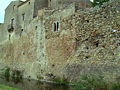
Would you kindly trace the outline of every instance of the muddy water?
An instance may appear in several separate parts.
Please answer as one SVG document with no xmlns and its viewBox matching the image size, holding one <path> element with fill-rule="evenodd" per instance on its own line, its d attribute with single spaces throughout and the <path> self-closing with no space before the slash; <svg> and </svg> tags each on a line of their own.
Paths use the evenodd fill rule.
<svg viewBox="0 0 120 90">
<path fill-rule="evenodd" d="M 31 80 L 27 80 L 25 79 L 18 82 L 12 81 L 8 81 L 1 79 L 0 80 L 0 84 L 2 84 L 10 86 L 15 88 L 19 88 L 21 90 L 70 90 L 68 86 L 60 85 L 53 84 L 40 82 L 39 81 Z"/>
</svg>

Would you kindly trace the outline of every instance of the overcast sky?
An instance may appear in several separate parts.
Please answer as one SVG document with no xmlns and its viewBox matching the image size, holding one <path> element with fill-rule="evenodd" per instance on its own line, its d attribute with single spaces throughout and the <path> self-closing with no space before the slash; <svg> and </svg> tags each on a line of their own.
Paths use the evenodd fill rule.
<svg viewBox="0 0 120 90">
<path fill-rule="evenodd" d="M 15 1 L 13 0 L 0 0 L 0 23 L 3 23 L 4 19 L 5 8 L 8 6 L 11 1 Z M 21 0 L 24 1 L 26 0 Z M 94 0 L 89 0 L 92 1 Z"/>
<path fill-rule="evenodd" d="M 3 23 L 4 19 L 5 8 L 8 6 L 11 1 L 16 1 L 14 0 L 0 0 L 0 23 Z M 21 0 L 24 1 L 26 0 Z"/>
<path fill-rule="evenodd" d="M 12 0 L 0 0 L 0 23 L 3 23 L 4 19 L 4 13 L 5 9 Z"/>
</svg>

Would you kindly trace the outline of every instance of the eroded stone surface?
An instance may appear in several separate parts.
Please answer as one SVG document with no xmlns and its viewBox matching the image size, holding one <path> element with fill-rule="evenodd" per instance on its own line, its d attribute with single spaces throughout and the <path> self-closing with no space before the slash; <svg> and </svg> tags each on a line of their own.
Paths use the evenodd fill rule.
<svg viewBox="0 0 120 90">
<path fill-rule="evenodd" d="M 10 40 L 5 42 L 0 44 L 0 63 L 8 66 L 12 69 L 19 69 L 24 71 L 24 77 L 29 77 L 35 79 L 37 79 L 38 76 L 43 77 L 47 79 L 59 76 L 61 77 L 65 76 L 66 77 L 70 79 L 68 80 L 78 80 L 79 76 L 83 74 L 101 74 L 106 76 L 106 81 L 108 77 L 119 76 L 120 72 L 119 73 L 120 53 L 119 47 L 120 43 L 119 41 L 120 39 L 120 26 L 119 22 L 120 16 L 120 11 L 118 7 L 120 3 L 120 0 L 115 0 L 117 1 L 112 1 L 104 4 L 104 5 L 100 7 L 90 8 L 83 10 L 80 9 L 76 11 L 74 4 L 72 4 L 68 6 L 63 9 L 57 10 L 42 9 L 43 14 L 44 16 L 39 15 L 38 13 L 38 17 L 34 18 L 29 24 L 19 37 L 15 36 Z M 58 32 L 54 32 L 54 22 L 58 21 L 60 25 L 59 28 Z"/>
</svg>

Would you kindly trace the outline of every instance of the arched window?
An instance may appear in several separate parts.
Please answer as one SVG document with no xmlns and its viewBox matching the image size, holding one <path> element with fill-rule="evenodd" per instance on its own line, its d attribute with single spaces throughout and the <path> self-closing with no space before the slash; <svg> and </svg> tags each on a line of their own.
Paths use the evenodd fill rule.
<svg viewBox="0 0 120 90">
<path fill-rule="evenodd" d="M 53 30 L 54 32 L 58 32 L 60 29 L 60 24 L 57 20 L 57 22 L 54 22 L 53 26 Z"/>
</svg>

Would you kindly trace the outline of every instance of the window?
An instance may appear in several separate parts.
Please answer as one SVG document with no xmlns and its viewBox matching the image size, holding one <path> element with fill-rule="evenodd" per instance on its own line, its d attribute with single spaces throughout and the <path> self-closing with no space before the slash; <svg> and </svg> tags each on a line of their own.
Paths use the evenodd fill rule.
<svg viewBox="0 0 120 90">
<path fill-rule="evenodd" d="M 21 32 L 25 31 L 23 30 L 25 29 L 21 29 Z"/>
<path fill-rule="evenodd" d="M 30 6 L 30 1 L 29 4 Z"/>
<path fill-rule="evenodd" d="M 56 29 L 56 23 L 54 23 L 54 32 L 58 31 Z"/>
<path fill-rule="evenodd" d="M 24 30 L 25 29 L 21 29 L 20 36 L 21 37 Z"/>
<path fill-rule="evenodd" d="M 15 9 L 15 5 L 13 5 L 13 11 Z"/>
<path fill-rule="evenodd" d="M 14 18 L 10 20 L 12 21 L 10 22 L 12 27 L 14 23 Z"/>
<path fill-rule="evenodd" d="M 54 27 L 53 31 L 54 29 L 54 32 L 56 32 L 60 30 L 60 23 L 59 22 L 55 22 L 54 25 L 53 29 Z"/>
<path fill-rule="evenodd" d="M 11 36 L 9 33 L 9 39 L 10 41 Z"/>
<path fill-rule="evenodd" d="M 25 18 L 25 13 L 23 13 L 22 15 L 22 19 L 24 22 Z"/>
<path fill-rule="evenodd" d="M 35 26 L 35 30 L 37 30 L 37 28 L 39 27 Z"/>
<path fill-rule="evenodd" d="M 57 27 L 56 28 L 58 32 L 59 29 L 59 22 L 55 22 L 57 23 Z"/>
</svg>

